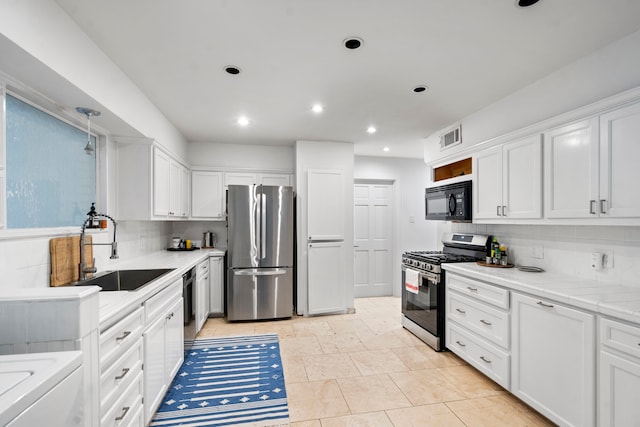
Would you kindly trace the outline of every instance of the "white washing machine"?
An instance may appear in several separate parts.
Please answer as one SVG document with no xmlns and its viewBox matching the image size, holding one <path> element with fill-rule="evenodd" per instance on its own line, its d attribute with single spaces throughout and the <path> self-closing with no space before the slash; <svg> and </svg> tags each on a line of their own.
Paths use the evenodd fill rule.
<svg viewBox="0 0 640 427">
<path fill-rule="evenodd" d="M 83 388 L 82 351 L 65 351 L 63 352 L 37 353 L 5 355 L 0 356 L 0 426 L 15 427 L 30 427 L 42 424 L 46 420 L 47 427 L 62 427 L 85 426 L 83 410 Z"/>
</svg>

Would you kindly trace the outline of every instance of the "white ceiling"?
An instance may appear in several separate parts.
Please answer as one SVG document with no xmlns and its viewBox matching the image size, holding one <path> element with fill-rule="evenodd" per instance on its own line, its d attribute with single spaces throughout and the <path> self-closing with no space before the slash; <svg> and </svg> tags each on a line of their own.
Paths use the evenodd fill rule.
<svg viewBox="0 0 640 427">
<path fill-rule="evenodd" d="M 528 9 L 517 8 L 513 0 L 91 0 L 55 0 L 190 141 L 283 145 L 299 140 L 353 141 L 357 155 L 386 155 L 396 157 L 422 157 L 422 140 L 431 134 L 602 46 L 640 29 L 640 0 L 543 0 Z M 365 39 L 359 50 L 346 50 L 341 42 L 352 35 Z M 241 129 L 234 121 L 242 114 L 250 118 L 250 126 Z M 243 72 L 235 77 L 223 71 L 226 65 L 238 66 Z M 311 113 L 311 106 L 318 101 L 326 108 L 320 116 Z M 427 85 L 429 90 L 418 95 L 411 90 L 418 85 Z M 370 124 L 379 130 L 372 136 L 365 131 Z M 383 154 L 384 145 L 392 149 Z"/>
</svg>

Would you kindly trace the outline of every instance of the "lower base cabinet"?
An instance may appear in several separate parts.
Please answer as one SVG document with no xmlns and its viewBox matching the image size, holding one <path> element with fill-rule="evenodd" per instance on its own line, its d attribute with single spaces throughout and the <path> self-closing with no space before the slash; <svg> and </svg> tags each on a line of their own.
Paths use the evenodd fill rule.
<svg viewBox="0 0 640 427">
<path fill-rule="evenodd" d="M 183 361 L 184 332 L 183 317 L 182 280 L 180 279 L 173 284 L 166 290 L 145 302 L 145 310 L 154 313 L 152 317 L 147 319 L 147 326 L 143 332 L 144 350 L 144 425 L 148 424 L 159 406 L 164 395 Z"/>
<path fill-rule="evenodd" d="M 600 339 L 599 394 L 599 427 L 613 427 L 640 426 L 640 328 L 631 326 L 623 323 L 600 318 Z"/>
<path fill-rule="evenodd" d="M 595 316 L 591 314 L 555 303 L 512 292 L 512 392 L 518 397 L 556 423 L 562 426 L 594 426 L 596 413 L 595 384 L 596 371 L 595 354 Z"/>
</svg>

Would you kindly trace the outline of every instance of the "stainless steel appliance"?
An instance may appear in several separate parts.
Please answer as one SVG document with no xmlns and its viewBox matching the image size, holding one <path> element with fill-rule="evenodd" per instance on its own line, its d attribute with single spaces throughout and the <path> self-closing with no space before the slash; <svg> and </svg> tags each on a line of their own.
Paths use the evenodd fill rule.
<svg viewBox="0 0 640 427">
<path fill-rule="evenodd" d="M 243 185 L 229 185 L 227 195 L 228 231 L 228 257 L 226 298 L 227 304 L 227 319 L 231 321 L 242 320 L 289 318 L 293 310 L 294 208 L 292 187 L 283 186 Z"/>
<path fill-rule="evenodd" d="M 194 267 L 182 275 L 183 283 L 183 307 L 184 325 L 188 325 L 194 316 L 193 290 L 196 277 L 196 267 Z"/>
<path fill-rule="evenodd" d="M 402 256 L 402 323 L 404 327 L 437 351 L 444 351 L 445 339 L 445 272 L 441 267 L 442 263 L 465 262 L 471 262 L 484 259 L 491 241 L 491 236 L 457 233 L 445 233 L 442 240 L 443 246 L 443 251 L 423 251 L 405 252 Z"/>
<path fill-rule="evenodd" d="M 457 183 L 441 186 L 426 188 L 425 193 L 425 218 L 428 220 L 447 220 L 459 222 L 471 222 L 472 218 L 472 188 L 471 181 L 465 181 Z"/>
</svg>

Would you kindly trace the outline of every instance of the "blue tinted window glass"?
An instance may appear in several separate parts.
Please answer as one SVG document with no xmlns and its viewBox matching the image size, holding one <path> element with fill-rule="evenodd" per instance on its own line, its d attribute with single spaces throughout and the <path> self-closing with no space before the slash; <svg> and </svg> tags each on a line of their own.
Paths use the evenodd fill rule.
<svg viewBox="0 0 640 427">
<path fill-rule="evenodd" d="M 81 225 L 92 202 L 96 201 L 96 160 L 95 153 L 88 156 L 84 150 L 87 140 L 87 133 L 64 122 L 8 94 L 6 100 L 6 158 L 7 176 L 6 180 L 7 224 L 8 228 L 36 228 Z M 95 137 L 92 138 L 95 148 Z"/>
</svg>

